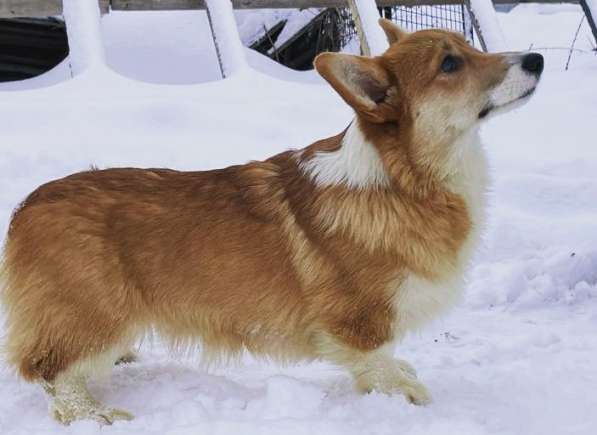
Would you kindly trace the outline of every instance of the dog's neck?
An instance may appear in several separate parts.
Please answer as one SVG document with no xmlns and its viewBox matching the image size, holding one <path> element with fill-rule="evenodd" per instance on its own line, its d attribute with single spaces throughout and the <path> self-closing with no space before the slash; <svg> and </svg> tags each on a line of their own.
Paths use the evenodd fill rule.
<svg viewBox="0 0 597 435">
<path fill-rule="evenodd" d="M 476 154 L 480 152 L 478 129 L 472 129 L 455 136 L 450 142 L 433 145 L 415 143 L 415 135 L 404 126 L 399 129 L 398 125 L 373 125 L 356 118 L 342 134 L 324 141 L 318 142 L 305 150 L 300 163 L 301 169 L 320 187 L 343 186 L 349 189 L 364 190 L 395 189 L 403 193 L 424 196 L 437 189 L 450 188 L 469 172 L 469 166 L 477 160 Z"/>
</svg>

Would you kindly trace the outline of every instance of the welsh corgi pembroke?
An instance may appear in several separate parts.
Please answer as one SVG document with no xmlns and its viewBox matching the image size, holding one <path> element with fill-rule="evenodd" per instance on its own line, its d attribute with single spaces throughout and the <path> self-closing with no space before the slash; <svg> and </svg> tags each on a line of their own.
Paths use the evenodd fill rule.
<svg viewBox="0 0 597 435">
<path fill-rule="evenodd" d="M 85 384 L 90 377 L 109 370 L 149 330 L 176 345 L 200 345 L 205 358 L 234 357 L 244 352 L 286 361 L 322 359 L 349 371 L 359 392 L 401 393 L 411 404 L 429 404 L 431 396 L 409 363 L 394 358 L 394 345 L 409 331 L 417 328 L 454 304 L 462 293 L 463 277 L 483 227 L 488 170 L 478 131 L 482 122 L 527 100 L 538 84 L 543 68 L 543 56 L 535 53 L 483 53 L 473 48 L 458 34 L 436 29 L 407 33 L 387 20 L 379 21 L 391 45 L 383 55 L 373 58 L 324 52 L 315 59 L 315 68 L 356 114 L 344 132 L 301 149 L 283 152 L 266 160 L 202 172 L 128 168 L 86 171 L 47 183 L 31 193 L 15 211 L 7 235 L 2 268 L 2 300 L 6 315 L 6 353 L 22 378 L 42 385 L 49 396 L 51 415 L 64 424 L 80 419 L 94 419 L 104 423 L 133 418 L 128 412 L 105 406 L 90 395 Z"/>
</svg>

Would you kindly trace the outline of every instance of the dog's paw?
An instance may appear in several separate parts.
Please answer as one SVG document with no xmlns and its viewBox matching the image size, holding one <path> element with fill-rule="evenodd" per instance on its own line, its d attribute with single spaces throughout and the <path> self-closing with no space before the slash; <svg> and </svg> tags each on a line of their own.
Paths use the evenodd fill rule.
<svg viewBox="0 0 597 435">
<path fill-rule="evenodd" d="M 356 384 L 357 390 L 366 393 L 374 391 L 390 395 L 399 394 L 404 395 L 407 401 L 416 405 L 425 405 L 431 403 L 431 395 L 427 389 L 417 378 L 416 371 L 410 364 L 405 361 L 399 360 L 387 360 L 382 364 L 372 366 L 360 373 L 356 378 Z"/>
<path fill-rule="evenodd" d="M 64 425 L 69 425 L 74 422 L 80 420 L 92 420 L 96 421 L 102 425 L 110 425 L 119 420 L 131 420 L 135 417 L 128 412 L 120 409 L 105 407 L 91 408 L 62 406 L 59 404 L 54 403 L 50 408 L 50 412 L 53 418 L 58 422 Z"/>
<path fill-rule="evenodd" d="M 420 406 L 428 405 L 432 402 L 432 398 L 430 393 L 426 387 L 422 383 L 415 381 L 416 382 L 411 382 L 401 385 L 399 389 L 409 403 Z"/>
</svg>

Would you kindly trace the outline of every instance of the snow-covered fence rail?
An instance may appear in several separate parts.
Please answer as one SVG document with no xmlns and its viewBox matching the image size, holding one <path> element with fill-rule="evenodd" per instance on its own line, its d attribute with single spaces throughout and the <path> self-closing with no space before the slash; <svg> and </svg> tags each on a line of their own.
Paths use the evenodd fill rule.
<svg viewBox="0 0 597 435">
<path fill-rule="evenodd" d="M 4 17 L 8 18 L 15 17 L 39 17 L 57 15 L 62 14 L 62 0 L 48 0 L 42 1 L 32 0 L 28 1 L 18 0 L 4 0 L 0 2 L 0 17 Z"/>
<path fill-rule="evenodd" d="M 106 13 L 111 10 L 182 10 L 205 9 L 205 0 L 98 0 L 102 13 Z M 62 0 L 0 0 L 0 17 L 42 17 L 62 14 Z M 232 0 L 234 9 L 301 8 L 324 7 L 347 7 L 347 0 Z M 379 7 L 392 6 L 399 4 L 404 6 L 431 5 L 444 5 L 462 3 L 457 0 L 375 0 Z M 538 3 L 582 3 L 582 0 L 493 0 L 493 4 Z M 593 16 L 597 16 L 597 11 L 593 10 Z"/>
<path fill-rule="evenodd" d="M 345 7 L 348 0 L 232 0 L 235 9 L 290 8 L 335 7 Z M 139 10 L 140 8 L 153 10 L 179 8 L 190 9 L 205 8 L 205 4 L 204 0 L 111 0 L 112 8 L 117 9 Z M 393 6 L 398 4 L 406 6 L 427 5 L 459 4 L 463 2 L 456 0 L 376 0 L 377 5 L 381 7 L 386 6 Z M 539 3 L 578 3 L 578 0 L 493 0 L 493 4 Z"/>
<path fill-rule="evenodd" d="M 376 5 L 381 7 L 398 5 L 407 6 L 440 5 L 461 4 L 463 0 L 225 0 L 231 2 L 232 8 L 238 9 L 286 8 L 340 7 L 350 6 L 353 12 L 361 34 L 363 51 L 375 53 L 381 50 L 379 30 L 372 27 L 372 12 Z M 492 4 L 535 3 L 579 3 L 585 14 L 594 37 L 597 42 L 597 0 L 464 0 L 466 4 L 483 48 L 492 51 L 506 50 L 507 46 L 498 24 Z M 203 0 L 97 0 L 101 13 L 107 13 L 111 10 L 129 11 L 138 10 L 176 10 L 205 9 L 209 1 Z M 63 13 L 62 0 L 0 0 L 0 17 L 34 17 L 58 15 Z"/>
<path fill-rule="evenodd" d="M 58 15 L 62 15 L 63 11 L 63 0 L 0 0 L 0 18 L 29 17 L 45 17 Z M 98 0 L 98 4 L 101 12 L 106 14 L 110 9 L 111 0 Z"/>
</svg>

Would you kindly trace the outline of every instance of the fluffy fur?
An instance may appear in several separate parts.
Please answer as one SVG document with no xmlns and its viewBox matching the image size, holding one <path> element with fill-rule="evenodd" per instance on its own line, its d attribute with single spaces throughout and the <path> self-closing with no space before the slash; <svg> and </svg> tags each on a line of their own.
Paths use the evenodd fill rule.
<svg viewBox="0 0 597 435">
<path fill-rule="evenodd" d="M 181 172 L 163 169 L 114 169 L 85 171 L 38 187 L 16 210 L 11 222 L 4 253 L 2 301 L 6 310 L 8 358 L 25 380 L 40 382 L 52 399 L 52 413 L 61 422 L 90 417 L 106 423 L 131 415 L 103 406 L 88 395 L 84 380 L 116 362 L 146 331 L 157 331 L 175 346 L 200 344 L 204 354 L 214 358 L 248 352 L 285 361 L 322 358 L 348 369 L 360 390 L 403 394 L 411 403 L 427 404 L 431 397 L 408 363 L 393 359 L 393 345 L 408 331 L 419 327 L 456 302 L 462 288 L 465 269 L 478 240 L 483 218 L 487 168 L 477 129 L 484 109 L 509 103 L 501 96 L 515 92 L 528 94 L 539 80 L 510 69 L 520 67 L 510 55 L 484 54 L 469 47 L 459 35 L 441 31 L 403 32 L 387 21 L 381 23 L 392 45 L 382 57 L 370 58 L 328 53 L 317 58 L 316 69 L 356 111 L 356 118 L 343 134 L 314 143 L 300 152 L 288 151 L 264 161 L 205 172 Z M 449 53 L 462 63 L 455 72 L 442 72 L 442 61 Z"/>
<path fill-rule="evenodd" d="M 350 188 L 369 188 L 377 186 L 382 187 L 389 184 L 382 161 L 374 145 L 365 138 L 358 122 L 353 122 L 345 132 L 340 146 L 337 150 L 324 152 L 317 152 L 312 158 L 301 161 L 301 169 L 306 173 L 320 186 L 344 185 Z"/>
</svg>

